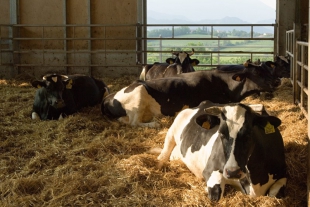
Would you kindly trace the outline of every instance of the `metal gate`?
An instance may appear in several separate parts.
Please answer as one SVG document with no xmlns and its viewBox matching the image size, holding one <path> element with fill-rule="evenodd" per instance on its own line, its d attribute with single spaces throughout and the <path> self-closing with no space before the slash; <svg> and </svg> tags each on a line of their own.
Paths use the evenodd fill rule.
<svg viewBox="0 0 310 207">
<path fill-rule="evenodd" d="M 286 54 L 290 57 L 291 63 L 291 80 L 293 87 L 293 99 L 294 103 L 298 104 L 306 118 L 309 120 L 308 115 L 308 94 L 309 96 L 308 89 L 308 42 L 301 41 L 297 40 L 300 38 L 300 28 L 296 23 L 293 29 L 286 32 Z"/>
</svg>

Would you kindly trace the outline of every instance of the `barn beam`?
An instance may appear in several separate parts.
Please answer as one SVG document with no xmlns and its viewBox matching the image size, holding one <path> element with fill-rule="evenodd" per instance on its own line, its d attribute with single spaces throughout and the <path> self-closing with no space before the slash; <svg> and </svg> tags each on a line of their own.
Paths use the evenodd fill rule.
<svg viewBox="0 0 310 207">
<path fill-rule="evenodd" d="M 64 48 L 63 48 L 65 52 L 64 53 L 65 64 L 68 65 L 68 61 L 67 48 L 68 50 L 67 45 L 67 39 L 66 41 L 67 35 L 67 25 L 66 27 L 67 23 L 67 1 L 65 0 L 63 0 L 63 21 L 64 29 L 63 27 L 64 34 L 63 32 L 64 42 Z M 68 73 L 68 66 L 65 66 L 65 69 L 67 75 Z"/>
<path fill-rule="evenodd" d="M 19 14 L 19 0 L 11 0 L 10 3 L 10 23 L 11 25 L 15 25 L 19 24 L 20 21 L 19 20 L 20 15 Z M 14 41 L 13 38 L 18 37 L 19 37 L 19 27 L 14 27 L 14 26 L 9 29 L 9 36 L 11 43 L 9 44 L 11 48 L 9 49 L 13 51 L 18 50 L 19 50 L 19 46 L 18 41 Z M 13 62 L 14 64 L 11 70 L 11 72 L 10 77 L 14 77 L 19 73 L 17 64 L 18 65 L 20 62 L 20 55 L 18 54 L 14 54 L 13 52 Z"/>
</svg>

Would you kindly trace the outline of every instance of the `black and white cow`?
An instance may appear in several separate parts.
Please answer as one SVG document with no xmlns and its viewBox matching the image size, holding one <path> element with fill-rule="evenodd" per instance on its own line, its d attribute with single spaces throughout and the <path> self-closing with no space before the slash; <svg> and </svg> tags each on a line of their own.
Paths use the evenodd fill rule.
<svg viewBox="0 0 310 207">
<path fill-rule="evenodd" d="M 149 80 L 158 78 L 174 76 L 177 74 L 186 73 L 195 71 L 193 67 L 194 66 L 199 64 L 199 60 L 195 59 L 191 59 L 190 56 L 194 54 L 194 50 L 193 48 L 191 53 L 183 52 L 173 52 L 172 54 L 176 56 L 176 58 L 175 59 L 171 58 L 166 59 L 166 63 L 157 63 L 150 65 L 145 65 L 140 75 L 140 80 Z"/>
<path fill-rule="evenodd" d="M 224 194 L 225 185 L 231 185 L 246 194 L 253 196 L 262 196 L 266 195 L 278 197 L 283 197 L 287 179 L 283 139 L 277 127 L 282 123 L 278 118 L 265 114 L 261 115 L 255 112 L 248 106 L 239 103 L 221 106 L 208 101 L 203 101 L 198 107 L 186 109 L 178 114 L 168 131 L 165 138 L 164 146 L 158 157 L 159 162 L 157 167 L 161 168 L 164 163 L 169 160 L 181 159 L 184 163 L 195 176 L 205 180 L 207 187 L 208 197 L 212 200 L 219 200 Z M 152 149 L 151 152 L 158 152 L 158 149 Z"/>
<path fill-rule="evenodd" d="M 273 80 L 271 74 L 267 71 L 259 66 L 249 68 L 245 68 L 243 71 L 233 72 L 235 71 L 226 72 L 222 72 L 218 70 L 201 71 L 197 71 L 189 73 L 183 73 L 174 77 L 170 77 L 143 81 L 137 81 L 115 93 L 109 95 L 105 97 L 101 105 L 101 110 L 103 114 L 113 118 L 118 118 L 122 122 L 135 126 L 135 125 L 155 127 L 158 125 L 154 122 L 150 122 L 154 117 L 159 115 L 174 116 L 184 108 L 198 106 L 201 101 L 208 100 L 218 103 L 222 103 L 239 102 L 249 95 L 263 91 L 273 91 Z"/>
<path fill-rule="evenodd" d="M 92 77 L 84 75 L 68 75 L 51 74 L 43 76 L 43 80 L 36 80 L 32 82 L 32 86 L 39 89 L 36 92 L 32 112 L 32 119 L 50 120 L 62 118 L 64 116 L 70 115 L 76 112 L 80 109 L 84 107 L 91 106 L 101 103 L 103 97 L 109 93 L 108 87 L 101 81 L 97 80 Z"/>
</svg>

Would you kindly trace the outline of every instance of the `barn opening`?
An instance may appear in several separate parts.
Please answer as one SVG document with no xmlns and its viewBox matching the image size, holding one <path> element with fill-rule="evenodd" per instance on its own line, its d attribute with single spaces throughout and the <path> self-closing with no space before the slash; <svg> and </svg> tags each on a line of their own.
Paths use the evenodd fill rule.
<svg viewBox="0 0 310 207">
<path fill-rule="evenodd" d="M 202 1 L 198 0 L 192 2 L 199 6 L 192 10 L 177 1 L 162 2 L 160 1 L 148 0 L 147 5 L 147 63 L 161 62 L 165 62 L 166 58 L 171 57 L 171 50 L 178 51 L 186 50 L 191 51 L 192 47 L 196 52 L 195 57 L 199 59 L 200 63 L 195 67 L 198 69 L 207 69 L 218 65 L 229 64 L 238 64 L 244 62 L 249 59 L 255 60 L 259 59 L 263 61 L 272 59 L 275 52 L 274 41 L 276 27 L 275 24 L 276 15 L 275 8 L 275 1 L 262 1 L 244 2 L 239 8 L 232 6 L 238 2 L 234 1 L 226 2 L 224 8 L 221 2 Z M 261 15 L 250 15 L 258 10 L 263 11 Z M 174 8 L 172 9 L 160 9 L 164 4 L 166 8 Z"/>
</svg>

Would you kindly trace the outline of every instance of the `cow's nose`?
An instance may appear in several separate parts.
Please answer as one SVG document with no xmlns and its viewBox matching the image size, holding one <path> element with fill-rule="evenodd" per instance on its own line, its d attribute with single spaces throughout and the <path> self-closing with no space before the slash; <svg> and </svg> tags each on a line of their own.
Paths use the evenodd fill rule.
<svg viewBox="0 0 310 207">
<path fill-rule="evenodd" d="M 240 168 L 236 169 L 226 169 L 226 172 L 227 178 L 235 178 L 240 179 L 242 175 L 242 172 Z"/>
</svg>

